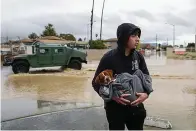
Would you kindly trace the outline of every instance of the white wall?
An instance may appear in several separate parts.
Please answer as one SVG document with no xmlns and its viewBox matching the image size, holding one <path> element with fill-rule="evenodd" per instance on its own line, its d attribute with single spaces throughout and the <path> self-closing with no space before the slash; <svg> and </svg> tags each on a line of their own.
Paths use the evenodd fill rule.
<svg viewBox="0 0 196 131">
<path fill-rule="evenodd" d="M 174 51 L 186 51 L 186 48 L 175 48 Z"/>
<path fill-rule="evenodd" d="M 11 49 L 9 48 L 1 48 L 1 51 L 11 51 Z"/>
<path fill-rule="evenodd" d="M 105 43 L 110 45 L 112 49 L 115 49 L 117 46 L 117 42 L 107 42 Z"/>
</svg>

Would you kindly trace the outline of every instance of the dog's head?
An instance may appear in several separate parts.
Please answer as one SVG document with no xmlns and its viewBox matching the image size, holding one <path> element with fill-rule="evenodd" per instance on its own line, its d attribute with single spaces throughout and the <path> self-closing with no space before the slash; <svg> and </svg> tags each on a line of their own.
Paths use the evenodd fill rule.
<svg viewBox="0 0 196 131">
<path fill-rule="evenodd" d="M 113 71 L 111 70 L 107 70 L 109 69 L 103 71 L 96 77 L 95 82 L 95 83 L 100 84 L 109 84 L 113 79 Z"/>
</svg>

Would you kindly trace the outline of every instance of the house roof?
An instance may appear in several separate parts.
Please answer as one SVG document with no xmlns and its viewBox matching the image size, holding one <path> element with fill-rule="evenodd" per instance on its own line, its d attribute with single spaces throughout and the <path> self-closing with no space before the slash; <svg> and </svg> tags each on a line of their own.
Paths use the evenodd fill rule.
<svg viewBox="0 0 196 131">
<path fill-rule="evenodd" d="M 65 44 L 69 42 L 71 41 L 61 40 L 54 40 L 42 39 L 38 39 L 37 41 L 48 44 Z"/>
<path fill-rule="evenodd" d="M 63 40 L 61 38 L 54 36 L 45 36 L 38 39 L 47 40 Z"/>
<path fill-rule="evenodd" d="M 104 42 L 117 42 L 118 39 L 116 38 L 112 38 L 104 40 Z"/>
<path fill-rule="evenodd" d="M 37 41 L 48 44 L 75 44 L 84 45 L 88 44 L 88 42 L 82 41 L 70 41 L 63 39 L 53 36 L 47 36 L 43 37 L 36 39 L 33 40 L 33 39 L 26 38 L 24 39 L 12 41 L 10 41 L 12 44 L 19 45 L 21 44 L 21 42 L 25 44 L 31 45 L 29 44 L 31 44 L 35 41 Z"/>
</svg>

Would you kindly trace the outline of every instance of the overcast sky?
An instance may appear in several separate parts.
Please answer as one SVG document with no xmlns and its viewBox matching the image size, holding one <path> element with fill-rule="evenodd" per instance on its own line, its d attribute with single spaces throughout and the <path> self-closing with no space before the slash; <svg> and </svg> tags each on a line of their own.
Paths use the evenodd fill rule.
<svg viewBox="0 0 196 131">
<path fill-rule="evenodd" d="M 196 19 L 195 15 L 196 9 L 196 0 L 106 0 L 105 5 L 103 23 L 103 39 L 114 38 L 116 37 L 116 30 L 118 25 L 124 22 L 129 22 L 135 24 L 141 28 L 142 32 L 141 40 L 144 42 L 155 42 L 156 38 L 156 33 L 158 37 L 158 41 L 162 42 L 166 42 L 168 37 L 169 44 L 172 44 L 173 34 L 173 26 L 164 23 L 174 24 L 176 31 L 176 44 L 184 44 L 184 42 L 194 42 L 194 36 L 196 25 Z M 26 37 L 32 32 L 39 34 L 41 34 L 44 28 L 47 23 L 52 23 L 56 29 L 57 33 L 70 33 L 74 34 L 77 38 L 77 40 L 79 37 L 83 38 L 88 36 L 86 35 L 89 34 L 88 39 L 90 36 L 90 24 L 89 27 L 86 25 L 90 22 L 90 18 L 92 6 L 92 0 L 1 0 L 1 36 L 3 37 L 7 36 L 12 37 L 20 36 L 22 38 Z M 93 28 L 93 37 L 96 33 L 99 34 L 100 30 L 100 25 L 102 5 L 103 0 L 95 0 L 94 14 L 94 18 L 95 22 Z M 89 33 L 87 33 L 87 29 L 88 29 L 89 29 Z"/>
</svg>

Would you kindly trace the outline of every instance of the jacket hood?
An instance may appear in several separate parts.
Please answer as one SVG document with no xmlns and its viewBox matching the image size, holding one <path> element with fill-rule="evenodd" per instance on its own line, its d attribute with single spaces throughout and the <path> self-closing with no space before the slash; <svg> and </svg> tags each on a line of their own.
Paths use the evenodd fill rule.
<svg viewBox="0 0 196 131">
<path fill-rule="evenodd" d="M 128 40 L 130 35 L 134 34 L 136 30 L 139 34 L 139 38 L 141 36 L 141 32 L 140 28 L 135 25 L 131 23 L 124 23 L 120 25 L 119 25 L 117 29 L 117 37 L 118 41 L 117 42 L 118 50 L 120 50 L 120 52 L 124 53 L 126 44 L 127 44 Z"/>
</svg>

